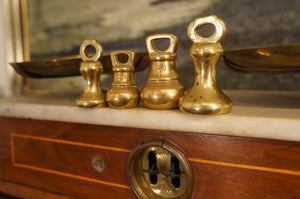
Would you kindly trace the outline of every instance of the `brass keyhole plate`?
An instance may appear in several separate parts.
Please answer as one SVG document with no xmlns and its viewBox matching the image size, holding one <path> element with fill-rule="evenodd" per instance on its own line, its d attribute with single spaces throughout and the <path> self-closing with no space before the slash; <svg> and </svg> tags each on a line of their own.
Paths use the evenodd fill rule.
<svg viewBox="0 0 300 199">
<path fill-rule="evenodd" d="M 133 191 L 139 198 L 144 199 L 187 199 L 191 197 L 193 190 L 194 181 L 192 169 L 188 161 L 179 149 L 165 140 L 160 139 L 158 140 L 154 140 L 141 144 L 134 149 L 129 156 L 128 160 L 127 169 L 128 180 Z"/>
</svg>

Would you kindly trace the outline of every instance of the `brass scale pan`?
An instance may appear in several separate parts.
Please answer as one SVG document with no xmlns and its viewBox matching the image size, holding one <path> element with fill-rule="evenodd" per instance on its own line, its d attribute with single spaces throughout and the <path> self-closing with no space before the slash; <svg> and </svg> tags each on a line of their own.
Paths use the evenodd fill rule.
<svg viewBox="0 0 300 199">
<path fill-rule="evenodd" d="M 296 74 L 300 73 L 300 45 L 291 45 L 287 46 L 278 46 L 258 48 L 229 51 L 224 52 L 223 57 L 223 61 L 228 68 L 233 71 L 243 73 L 266 74 Z M 49 60 L 41 60 L 28 62 L 10 63 L 17 73 L 25 77 L 36 78 L 46 78 L 61 77 L 81 75 L 79 69 L 81 61 L 80 55 L 72 56 Z M 136 72 L 142 71 L 148 67 L 150 63 L 146 52 L 136 53 L 134 63 Z M 102 61 L 104 68 L 104 73 L 112 73 L 112 62 L 111 64 L 110 54 L 104 54 Z M 119 57 L 122 63 L 122 59 L 126 62 L 127 57 Z"/>
</svg>

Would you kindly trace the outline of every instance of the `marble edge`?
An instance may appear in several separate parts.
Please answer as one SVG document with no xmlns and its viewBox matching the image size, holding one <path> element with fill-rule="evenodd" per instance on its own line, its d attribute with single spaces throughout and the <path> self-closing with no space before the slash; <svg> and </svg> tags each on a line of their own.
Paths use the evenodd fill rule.
<svg viewBox="0 0 300 199">
<path fill-rule="evenodd" d="M 231 114 L 208 116 L 186 114 L 182 113 L 178 110 L 153 110 L 141 108 L 127 109 L 113 109 L 109 108 L 93 109 L 86 109 L 75 106 L 48 105 L 42 104 L 26 104 L 10 102 L 0 104 L 0 112 L 1 116 L 55 121 L 71 122 L 101 125 L 118 126 L 160 130 L 177 131 L 198 133 L 222 135 L 271 139 L 291 141 L 300 141 L 300 124 L 299 120 L 293 119 L 250 116 Z M 139 121 L 135 120 L 137 117 Z"/>
</svg>

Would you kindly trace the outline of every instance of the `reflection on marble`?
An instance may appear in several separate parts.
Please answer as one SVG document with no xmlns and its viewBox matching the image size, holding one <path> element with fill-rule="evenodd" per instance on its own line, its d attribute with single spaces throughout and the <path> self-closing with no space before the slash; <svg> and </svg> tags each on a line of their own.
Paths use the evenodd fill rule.
<svg viewBox="0 0 300 199">
<path fill-rule="evenodd" d="M 211 115 L 205 116 L 201 115 L 185 114 L 177 110 L 153 110 L 142 107 L 124 110 L 108 108 L 90 109 L 76 107 L 75 100 L 80 94 L 80 92 L 70 93 L 49 93 L 45 95 L 40 95 L 2 100 L 0 102 L 0 115 L 10 117 L 26 118 L 92 124 L 119 126 L 141 128 L 200 133 L 226 135 L 259 138 L 263 138 L 296 141 L 300 141 L 300 92 L 256 91 L 227 91 L 225 92 L 232 100 L 234 105 L 231 113 L 223 115 Z"/>
</svg>

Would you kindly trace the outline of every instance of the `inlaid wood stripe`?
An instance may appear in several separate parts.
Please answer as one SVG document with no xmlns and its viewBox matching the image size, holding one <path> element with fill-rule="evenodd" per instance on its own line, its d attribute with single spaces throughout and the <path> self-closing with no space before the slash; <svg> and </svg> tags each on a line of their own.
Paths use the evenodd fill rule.
<svg viewBox="0 0 300 199">
<path fill-rule="evenodd" d="M 27 169 L 39 171 L 49 173 L 63 176 L 68 177 L 74 178 L 77 179 L 101 184 L 115 187 L 120 188 L 126 189 L 130 189 L 130 187 L 125 185 L 109 182 L 96 179 L 85 177 L 78 175 L 71 174 L 69 173 L 61 172 L 54 170 L 47 169 L 33 166 L 21 164 L 15 163 L 13 165 L 17 167 L 19 167 Z"/>
<path fill-rule="evenodd" d="M 223 162 L 217 161 L 206 160 L 193 158 L 188 158 L 188 160 L 194 162 L 207 164 L 211 164 L 221 166 L 233 167 L 246 169 L 262 171 L 278 173 L 284 174 L 295 175 L 300 176 L 300 172 L 298 171 L 289 170 L 273 168 L 256 166 L 240 164 Z"/>
<path fill-rule="evenodd" d="M 108 150 L 116 151 L 121 152 L 126 152 L 128 153 L 132 151 L 128 149 L 126 149 L 114 147 L 103 146 L 101 145 L 90 144 L 78 142 L 63 140 L 54 139 L 52 138 L 40 137 L 28 135 L 18 134 L 12 133 L 11 136 L 14 137 L 19 137 L 23 138 L 39 140 L 44 141 L 52 142 L 57 143 L 61 143 L 65 144 L 81 146 L 86 147 L 101 149 Z"/>
</svg>

